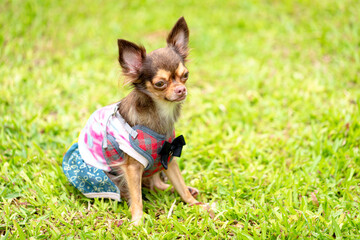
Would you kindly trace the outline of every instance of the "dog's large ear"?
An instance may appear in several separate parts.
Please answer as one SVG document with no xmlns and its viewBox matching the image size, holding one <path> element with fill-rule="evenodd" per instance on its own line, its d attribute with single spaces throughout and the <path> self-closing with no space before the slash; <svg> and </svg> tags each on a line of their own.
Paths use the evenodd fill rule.
<svg viewBox="0 0 360 240">
<path fill-rule="evenodd" d="M 139 46 L 131 42 L 122 39 L 118 39 L 119 57 L 118 59 L 123 71 L 124 75 L 128 77 L 127 82 L 136 82 L 136 81 L 140 75 L 142 68 L 146 55 L 146 51 L 144 47 L 143 46 Z"/>
<path fill-rule="evenodd" d="M 184 18 L 185 17 L 181 17 L 176 23 L 169 34 L 167 38 L 167 42 L 169 47 L 173 47 L 177 53 L 181 55 L 183 59 L 184 61 L 188 55 L 189 49 L 188 50 L 189 34 L 189 30 L 186 22 Z"/>
</svg>

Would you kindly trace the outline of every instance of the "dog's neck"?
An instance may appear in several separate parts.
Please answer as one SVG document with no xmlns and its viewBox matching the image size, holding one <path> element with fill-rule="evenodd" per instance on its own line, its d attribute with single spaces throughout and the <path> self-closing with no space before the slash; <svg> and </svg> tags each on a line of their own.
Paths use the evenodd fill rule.
<svg viewBox="0 0 360 240">
<path fill-rule="evenodd" d="M 181 104 L 177 103 L 161 101 L 155 101 L 150 97 L 146 94 L 135 89 L 127 96 L 121 100 L 119 107 L 119 111 L 123 118 L 132 126 L 139 125 L 143 125 L 151 129 L 160 134 L 170 137 L 174 129 L 174 125 L 180 114 L 181 108 Z"/>
</svg>

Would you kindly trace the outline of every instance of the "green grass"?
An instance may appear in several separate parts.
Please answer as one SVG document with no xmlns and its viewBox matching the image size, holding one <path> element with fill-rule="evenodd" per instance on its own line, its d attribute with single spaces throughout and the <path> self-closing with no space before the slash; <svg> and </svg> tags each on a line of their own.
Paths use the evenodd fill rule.
<svg viewBox="0 0 360 240">
<path fill-rule="evenodd" d="M 39 1 L 31 0 L 17 1 L 3 0 L 0 4 L 0 209 L 0 239 L 106 239 L 124 238 L 161 239 L 185 238 L 212 239 L 280 239 L 309 238 L 330 239 L 335 238 L 360 239 L 359 195 L 360 191 L 360 159 L 359 154 L 360 132 L 360 31 L 359 18 L 360 6 L 357 0 L 249 1 L 152 1 Z M 188 84 L 190 93 L 176 131 L 186 136 L 188 144 L 179 162 L 187 183 L 201 190 L 200 201 L 216 204 L 215 219 L 211 218 L 197 207 L 190 207 L 182 203 L 177 194 L 146 192 L 144 206 L 147 215 L 143 227 L 129 229 L 130 213 L 127 204 L 106 200 L 91 200 L 84 197 L 70 185 L 61 169 L 62 157 L 66 149 L 75 138 L 91 113 L 97 108 L 119 100 L 130 91 L 121 85 L 120 71 L 117 61 L 117 37 L 144 44 L 148 51 L 165 46 L 165 36 L 177 19 L 184 14 L 191 31 L 191 61 L 188 65 L 191 74 Z M 175 199 L 176 203 L 173 213 L 168 220 L 167 215 Z"/>
</svg>

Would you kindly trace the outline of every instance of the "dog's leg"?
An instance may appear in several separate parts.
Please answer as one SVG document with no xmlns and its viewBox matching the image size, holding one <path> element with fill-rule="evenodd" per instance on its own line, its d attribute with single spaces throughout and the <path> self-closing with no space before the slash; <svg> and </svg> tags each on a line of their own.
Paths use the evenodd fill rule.
<svg viewBox="0 0 360 240">
<path fill-rule="evenodd" d="M 144 178 L 142 182 L 142 186 L 147 188 L 153 191 L 161 190 L 162 191 L 167 190 L 170 186 L 170 185 L 164 182 L 161 178 L 160 174 L 163 173 L 163 172 L 159 173 L 156 173 L 150 177 Z M 193 187 L 191 187 L 187 186 L 188 189 L 194 198 L 195 198 L 198 196 L 199 192 L 199 190 Z M 174 192 L 174 188 L 171 188 L 171 192 Z"/>
<path fill-rule="evenodd" d="M 190 188 L 186 186 L 186 185 L 180 171 L 178 164 L 174 158 L 169 164 L 167 170 L 163 170 L 176 190 L 184 201 L 189 204 L 197 204 L 198 202 L 190 191 Z M 192 188 L 191 189 L 195 191 L 197 189 Z"/>
<path fill-rule="evenodd" d="M 126 163 L 120 166 L 123 172 L 126 180 L 130 198 L 130 208 L 132 216 L 132 224 L 136 226 L 141 224 L 141 220 L 143 215 L 143 205 L 142 200 L 141 187 L 142 175 L 144 170 L 144 166 L 136 160 L 128 156 Z"/>
<path fill-rule="evenodd" d="M 169 188 L 170 186 L 170 185 L 163 182 L 160 177 L 160 173 L 156 173 L 155 175 L 154 173 L 153 179 L 154 187 L 158 189 L 163 191 Z"/>
<path fill-rule="evenodd" d="M 147 188 L 151 190 L 156 192 L 158 190 L 164 191 L 170 187 L 170 185 L 165 183 L 160 177 L 160 173 L 158 172 L 151 176 L 143 179 L 142 185 Z"/>
</svg>

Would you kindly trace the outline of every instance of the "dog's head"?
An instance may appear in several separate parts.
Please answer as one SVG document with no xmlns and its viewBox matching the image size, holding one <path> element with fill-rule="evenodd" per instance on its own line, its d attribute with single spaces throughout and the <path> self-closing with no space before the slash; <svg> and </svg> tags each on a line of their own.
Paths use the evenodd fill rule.
<svg viewBox="0 0 360 240">
<path fill-rule="evenodd" d="M 122 39 L 118 39 L 119 55 L 119 62 L 121 66 L 127 82 L 132 84 L 136 89 L 145 93 L 157 102 L 180 103 L 186 98 L 187 90 L 185 86 L 189 73 L 185 65 L 186 60 L 188 53 L 189 30 L 185 20 L 182 16 L 174 26 L 167 37 L 167 47 L 155 50 L 147 55 L 144 47 Z"/>
</svg>

